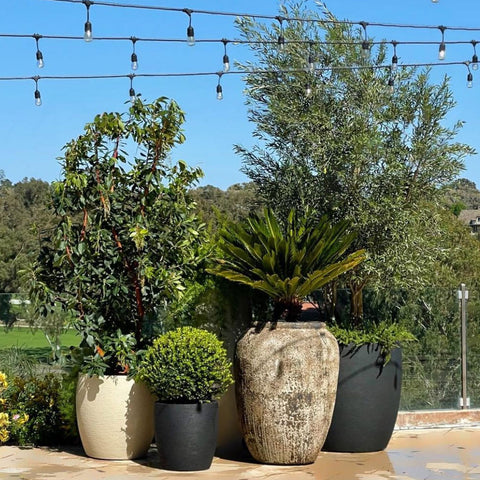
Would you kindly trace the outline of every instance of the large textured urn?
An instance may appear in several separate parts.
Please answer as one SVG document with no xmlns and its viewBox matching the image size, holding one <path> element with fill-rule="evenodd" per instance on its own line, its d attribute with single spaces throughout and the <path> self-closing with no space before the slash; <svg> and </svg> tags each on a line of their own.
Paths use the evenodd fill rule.
<svg viewBox="0 0 480 480">
<path fill-rule="evenodd" d="M 321 322 L 279 322 L 249 329 L 237 344 L 235 359 L 236 398 L 242 432 L 248 449 L 256 460 L 263 463 L 288 465 L 307 464 L 315 461 L 322 447 L 330 425 L 335 401 L 339 366 L 338 343 Z"/>
<path fill-rule="evenodd" d="M 76 406 L 77 422 L 82 445 L 87 455 L 94 458 L 115 460 L 139 458 L 146 455 L 154 436 L 154 398 L 143 384 L 121 375 L 115 375 L 100 377 L 96 376 L 80 375 L 77 386 L 76 399 Z"/>
</svg>

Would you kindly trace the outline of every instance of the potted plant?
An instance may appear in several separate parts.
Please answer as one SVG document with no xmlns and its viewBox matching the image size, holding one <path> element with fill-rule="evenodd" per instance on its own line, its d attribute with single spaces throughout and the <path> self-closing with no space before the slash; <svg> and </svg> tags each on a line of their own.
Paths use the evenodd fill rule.
<svg viewBox="0 0 480 480">
<path fill-rule="evenodd" d="M 224 255 L 210 271 L 229 280 L 248 285 L 267 294 L 273 301 L 271 316 L 259 320 L 237 343 L 234 368 L 237 404 L 243 436 L 250 452 L 257 461 L 275 464 L 302 464 L 314 462 L 322 446 L 329 427 L 334 406 L 338 372 L 338 344 L 322 322 L 301 322 L 302 303 L 307 296 L 360 263 L 365 257 L 364 250 L 343 256 L 355 237 L 346 221 L 333 225 L 324 217 L 319 219 L 310 211 L 300 217 L 292 210 L 286 224 L 281 226 L 270 210 L 266 209 L 263 217 L 252 215 L 244 223 L 230 224 L 221 231 L 219 247 Z"/>
<path fill-rule="evenodd" d="M 72 351 L 71 357 L 78 362 L 81 373 L 78 384 L 76 404 L 80 435 L 87 455 L 99 458 L 133 458 L 145 454 L 153 437 L 153 399 L 146 388 L 131 378 L 142 351 L 163 327 L 159 322 L 162 310 L 171 300 L 181 296 L 186 280 L 193 277 L 202 256 L 202 228 L 194 212 L 194 204 L 187 198 L 187 188 L 200 177 L 202 171 L 188 168 L 183 161 L 171 165 L 167 160 L 169 150 L 185 140 L 180 127 L 185 117 L 177 104 L 162 97 L 149 104 L 136 99 L 127 114 L 104 113 L 85 126 L 84 134 L 66 144 L 62 161 L 63 179 L 52 184 L 51 201 L 58 223 L 55 229 L 44 234 L 42 248 L 32 274 L 32 293 L 41 314 L 46 315 L 59 306 L 73 318 L 71 324 L 81 335 L 80 348 Z M 140 435 L 142 439 L 138 447 L 132 445 Z M 135 152 L 133 159 L 127 152 Z M 132 413 L 137 405 L 139 413 Z"/>
<path fill-rule="evenodd" d="M 138 371 L 137 378 L 143 382 L 158 399 L 155 405 L 155 437 L 160 458 L 161 467 L 165 469 L 187 471 L 208 469 L 211 464 L 216 446 L 218 418 L 218 405 L 216 400 L 224 394 L 233 380 L 231 373 L 231 364 L 228 359 L 226 350 L 216 336 L 208 331 L 191 327 L 182 327 L 159 336 L 148 349 Z"/>
</svg>

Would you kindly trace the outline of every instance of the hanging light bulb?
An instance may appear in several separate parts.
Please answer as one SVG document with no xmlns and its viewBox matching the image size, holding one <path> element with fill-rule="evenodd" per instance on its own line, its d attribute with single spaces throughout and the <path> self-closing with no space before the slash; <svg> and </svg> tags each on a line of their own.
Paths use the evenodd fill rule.
<svg viewBox="0 0 480 480">
<path fill-rule="evenodd" d="M 439 46 L 438 59 L 439 60 L 441 61 L 445 59 L 446 53 L 446 45 L 444 41 L 444 34 L 446 27 L 442 26 L 437 27 L 439 28 L 442 34 L 442 37 L 441 42 Z"/>
<path fill-rule="evenodd" d="M 312 88 L 310 83 L 307 83 L 306 88 L 306 92 L 305 92 L 307 97 L 310 97 L 312 94 Z"/>
<path fill-rule="evenodd" d="M 39 90 L 37 88 L 34 93 L 35 103 L 36 106 L 41 106 L 42 104 L 41 95 Z"/>
<path fill-rule="evenodd" d="M 388 81 L 388 85 L 390 93 L 394 94 L 394 78 L 392 77 L 390 77 Z"/>
<path fill-rule="evenodd" d="M 42 36 L 38 34 L 34 34 L 33 36 L 36 42 L 36 56 L 37 64 L 38 68 L 43 68 L 44 66 L 44 61 L 42 52 L 39 49 L 39 40 L 41 37 Z"/>
<path fill-rule="evenodd" d="M 131 63 L 131 67 L 134 71 L 138 69 L 138 59 L 137 55 L 135 51 L 135 45 L 137 40 L 135 37 L 131 37 L 132 45 Z"/>
<path fill-rule="evenodd" d="M 84 27 L 84 40 L 87 42 L 91 42 L 93 38 L 92 29 L 92 25 L 90 21 L 89 16 L 90 7 L 92 3 L 91 0 L 83 0 L 84 5 L 85 3 L 87 14 L 86 21 Z"/>
<path fill-rule="evenodd" d="M 283 51 L 285 46 L 285 38 L 283 32 L 283 22 L 284 18 L 279 16 L 278 16 L 275 18 L 279 21 L 280 27 L 280 31 L 279 35 L 277 39 L 277 43 L 279 50 Z"/>
<path fill-rule="evenodd" d="M 472 88 L 473 84 L 473 76 L 471 72 L 469 72 L 467 76 L 467 86 L 468 88 Z"/>
<path fill-rule="evenodd" d="M 230 62 L 229 57 L 228 57 L 226 48 L 227 46 L 228 40 L 224 39 L 222 41 L 224 45 L 223 65 L 223 70 L 224 72 L 228 72 L 230 69 Z"/>
<path fill-rule="evenodd" d="M 439 2 L 439 0 L 431 0 L 433 4 L 434 2 L 435 4 Z"/>
<path fill-rule="evenodd" d="M 138 69 L 138 60 L 137 55 L 134 51 L 131 56 L 131 67 L 134 71 Z"/>
<path fill-rule="evenodd" d="M 135 103 L 136 99 L 137 98 L 136 93 L 133 87 L 133 78 L 136 76 L 133 74 L 128 75 L 128 76 L 130 79 L 130 86 L 129 93 L 130 101 L 133 105 Z"/>
<path fill-rule="evenodd" d="M 359 23 L 364 31 L 364 39 L 362 42 L 362 54 L 365 59 L 369 57 L 370 49 L 370 42 L 368 41 L 367 28 L 368 23 L 363 21 Z"/>
<path fill-rule="evenodd" d="M 135 103 L 136 98 L 136 94 L 134 89 L 132 86 L 129 90 L 129 92 L 130 100 L 132 104 Z"/>
<path fill-rule="evenodd" d="M 191 23 L 192 19 L 191 18 L 192 10 L 190 9 L 184 9 L 183 11 L 188 15 L 189 19 L 189 24 L 187 28 L 187 42 L 189 46 L 194 46 L 195 44 L 195 40 L 194 29 Z"/>
<path fill-rule="evenodd" d="M 219 72 L 217 73 L 218 77 L 218 83 L 216 87 L 216 96 L 217 100 L 222 100 L 223 98 L 223 90 L 221 84 L 221 80 L 223 73 L 224 72 Z"/>
<path fill-rule="evenodd" d="M 472 66 L 472 68 L 474 71 L 478 70 L 479 67 L 478 62 L 479 60 L 476 51 L 476 46 L 477 42 L 474 40 L 473 39 L 471 43 L 472 43 L 474 51 L 471 62 Z"/>
<path fill-rule="evenodd" d="M 42 53 L 39 49 L 36 53 L 37 64 L 38 68 L 43 68 L 44 66 L 44 62 Z"/>
<path fill-rule="evenodd" d="M 36 106 L 40 106 L 42 105 L 42 101 L 40 92 L 38 88 L 38 82 L 39 78 L 38 76 L 32 78 L 35 82 L 35 89 L 34 94 L 35 104 Z"/>
<path fill-rule="evenodd" d="M 397 69 L 398 65 L 398 59 L 396 50 L 397 42 L 395 41 L 392 42 L 393 46 L 393 54 L 391 64 L 391 69 L 394 73 Z"/>
</svg>

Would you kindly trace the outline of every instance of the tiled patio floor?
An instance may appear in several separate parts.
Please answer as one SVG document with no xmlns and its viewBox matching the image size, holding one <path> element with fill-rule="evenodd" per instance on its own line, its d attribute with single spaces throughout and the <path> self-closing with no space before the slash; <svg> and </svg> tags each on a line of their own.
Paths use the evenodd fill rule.
<svg viewBox="0 0 480 480">
<path fill-rule="evenodd" d="M 61 479 L 84 480 L 107 479 L 113 480 L 154 478 L 158 480 L 168 479 L 255 480 L 261 479 L 278 480 L 389 480 L 480 480 L 480 427 L 455 427 L 424 430 L 397 430 L 385 452 L 362 454 L 321 453 L 314 465 L 285 467 L 255 464 L 250 458 L 225 459 L 216 457 L 210 470 L 201 472 L 169 472 L 158 468 L 155 449 L 151 448 L 148 458 L 137 461 L 102 461 L 85 457 L 81 449 L 67 449 L 59 451 L 48 449 L 23 449 L 5 446 L 0 447 L 0 479 L 23 479 L 34 480 Z"/>
</svg>

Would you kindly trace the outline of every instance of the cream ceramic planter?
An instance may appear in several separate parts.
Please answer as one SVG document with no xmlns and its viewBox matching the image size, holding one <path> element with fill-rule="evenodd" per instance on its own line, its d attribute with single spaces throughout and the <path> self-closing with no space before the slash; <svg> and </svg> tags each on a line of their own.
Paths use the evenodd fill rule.
<svg viewBox="0 0 480 480">
<path fill-rule="evenodd" d="M 315 461 L 323 445 L 331 422 L 336 395 L 339 366 L 339 351 L 337 341 L 321 322 L 279 322 L 276 326 L 267 323 L 261 330 L 252 328 L 238 341 L 235 360 L 235 384 L 238 410 L 242 431 L 247 447 L 254 458 L 260 462 L 274 464 L 307 464 Z"/>
<path fill-rule="evenodd" d="M 122 459 L 133 459 L 145 456 L 153 439 L 154 433 L 154 398 L 143 384 L 134 381 L 124 376 L 107 376 L 103 377 L 80 375 L 77 386 L 76 399 L 76 409 L 78 429 L 84 450 L 87 455 L 94 458 L 117 460 Z"/>
</svg>

